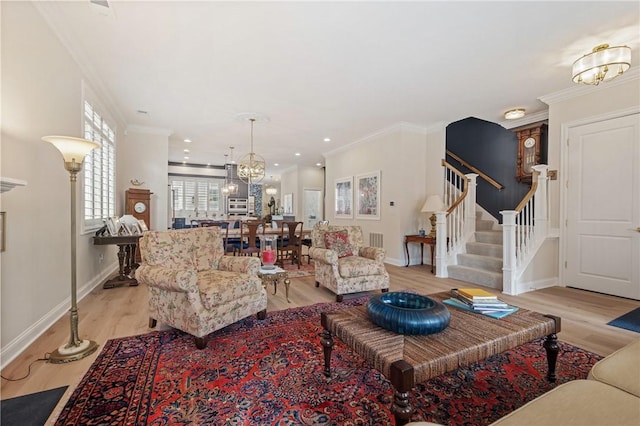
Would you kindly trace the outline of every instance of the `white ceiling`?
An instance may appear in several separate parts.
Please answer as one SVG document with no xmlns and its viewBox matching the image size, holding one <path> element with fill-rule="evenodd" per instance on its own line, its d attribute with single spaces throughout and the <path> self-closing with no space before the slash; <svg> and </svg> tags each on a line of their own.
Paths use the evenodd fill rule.
<svg viewBox="0 0 640 426">
<path fill-rule="evenodd" d="M 322 155 L 400 122 L 428 127 L 438 123 L 448 123 L 472 116 L 500 123 L 506 110 L 517 107 L 534 113 L 546 110 L 539 97 L 572 87 L 571 63 L 600 43 L 631 46 L 633 67 L 638 65 L 637 49 L 640 45 L 640 2 L 274 2 L 109 1 L 109 10 L 82 2 L 42 2 L 38 7 L 101 91 L 129 126 L 165 129 L 170 133 L 169 161 L 183 161 L 183 148 L 191 149 L 189 163 L 222 164 L 229 146 L 235 146 L 235 160 L 249 151 L 249 121 L 237 119 L 239 113 L 256 112 L 269 118 L 254 125 L 254 150 L 268 161 L 267 175 L 277 175 L 293 165 L 311 166 L 324 160 Z"/>
</svg>

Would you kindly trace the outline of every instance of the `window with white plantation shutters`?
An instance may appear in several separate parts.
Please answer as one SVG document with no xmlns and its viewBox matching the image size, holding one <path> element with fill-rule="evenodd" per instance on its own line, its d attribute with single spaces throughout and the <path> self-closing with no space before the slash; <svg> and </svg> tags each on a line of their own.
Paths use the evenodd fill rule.
<svg viewBox="0 0 640 426">
<path fill-rule="evenodd" d="M 183 177 L 174 176 L 170 178 L 170 183 L 173 195 L 173 207 L 178 217 L 187 216 L 195 217 L 196 210 L 199 217 L 203 217 L 217 213 L 222 213 L 220 183 L 218 179 Z"/>
<path fill-rule="evenodd" d="M 115 215 L 115 132 L 113 126 L 109 125 L 103 117 L 94 107 L 91 103 L 84 100 L 84 138 L 100 143 L 100 147 L 93 150 L 86 156 L 83 168 L 84 172 L 84 229 L 97 228 L 104 224 L 103 220 Z"/>
</svg>

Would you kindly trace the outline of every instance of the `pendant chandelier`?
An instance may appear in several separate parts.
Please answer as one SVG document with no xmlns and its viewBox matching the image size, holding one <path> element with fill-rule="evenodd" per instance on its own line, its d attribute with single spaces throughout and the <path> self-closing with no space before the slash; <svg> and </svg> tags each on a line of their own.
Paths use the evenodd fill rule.
<svg viewBox="0 0 640 426">
<path fill-rule="evenodd" d="M 267 185 L 265 191 L 266 194 L 271 196 L 275 196 L 277 193 L 277 189 L 274 185 L 273 187 L 273 176 L 271 176 L 271 184 Z"/>
<path fill-rule="evenodd" d="M 259 182 L 265 177 L 266 171 L 266 164 L 264 159 L 253 151 L 253 126 L 256 119 L 253 115 L 249 119 L 251 126 L 251 143 L 250 152 L 244 156 L 238 161 L 237 168 L 237 174 L 240 180 L 241 180 L 249 185 Z"/>
<path fill-rule="evenodd" d="M 222 191 L 224 195 L 236 195 L 239 189 L 239 185 L 234 181 L 233 176 L 233 151 L 234 147 L 230 147 L 230 163 L 227 163 L 226 159 L 227 155 L 225 153 L 225 166 L 226 170 L 225 183 L 223 187 Z"/>
<path fill-rule="evenodd" d="M 572 77 L 574 82 L 592 85 L 597 85 L 601 82 L 610 80 L 624 73 L 630 67 L 631 57 L 631 49 L 627 46 L 619 46 L 611 47 L 607 44 L 603 44 L 593 48 L 592 52 L 585 55 L 574 62 L 572 69 Z"/>
<path fill-rule="evenodd" d="M 228 174 L 229 176 L 228 169 L 228 163 L 227 159 L 228 155 L 224 153 L 225 160 L 224 165 L 225 163 L 225 180 L 223 185 L 221 189 L 222 194 L 226 196 L 227 195 L 229 194 L 228 181 Z"/>
</svg>

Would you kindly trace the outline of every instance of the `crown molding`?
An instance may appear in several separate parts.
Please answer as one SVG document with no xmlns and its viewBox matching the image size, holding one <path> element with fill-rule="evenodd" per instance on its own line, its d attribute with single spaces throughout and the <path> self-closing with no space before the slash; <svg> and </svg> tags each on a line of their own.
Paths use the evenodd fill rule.
<svg viewBox="0 0 640 426">
<path fill-rule="evenodd" d="M 538 99 L 548 105 L 561 102 L 568 100 L 598 91 L 604 90 L 608 88 L 613 87 L 627 83 L 631 81 L 640 79 L 640 67 L 634 67 L 625 72 L 622 76 L 617 77 L 609 81 L 596 86 L 590 85 L 576 85 L 563 90 L 539 97 Z"/>
<path fill-rule="evenodd" d="M 32 3 L 41 16 L 80 69 L 81 72 L 102 103 L 109 109 L 109 113 L 113 114 L 118 122 L 127 127 L 127 122 L 100 76 L 91 65 L 87 55 L 81 47 L 73 41 L 81 38 L 71 32 L 68 26 L 62 25 L 65 19 L 63 14 L 55 1 L 34 1 Z"/>
<path fill-rule="evenodd" d="M 336 149 L 323 153 L 322 154 L 324 158 L 328 158 L 344 152 L 360 144 L 365 143 L 389 134 L 402 131 L 420 134 L 425 136 L 428 134 L 443 130 L 447 127 L 445 122 L 437 122 L 426 127 L 423 125 L 407 122 L 399 122 L 388 127 L 381 129 Z"/>
<path fill-rule="evenodd" d="M 127 135 L 129 131 L 132 132 L 139 133 L 156 135 L 168 137 L 174 132 L 168 129 L 160 128 L 135 125 L 126 126 L 125 135 Z"/>
</svg>

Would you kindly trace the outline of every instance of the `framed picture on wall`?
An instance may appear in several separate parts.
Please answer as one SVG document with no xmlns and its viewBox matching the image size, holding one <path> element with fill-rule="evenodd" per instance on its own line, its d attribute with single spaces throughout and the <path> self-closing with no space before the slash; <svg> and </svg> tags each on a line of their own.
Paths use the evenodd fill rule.
<svg viewBox="0 0 640 426">
<path fill-rule="evenodd" d="M 353 216 L 353 177 L 348 177 L 335 180 L 335 205 L 334 216 L 337 218 L 344 218 L 351 219 Z"/>
<path fill-rule="evenodd" d="M 380 170 L 368 173 L 359 175 L 356 176 L 356 219 L 367 219 L 380 220 Z"/>
<path fill-rule="evenodd" d="M 283 202 L 284 214 L 290 215 L 294 214 L 293 209 L 293 193 L 287 193 L 289 194 L 284 194 Z"/>
</svg>

